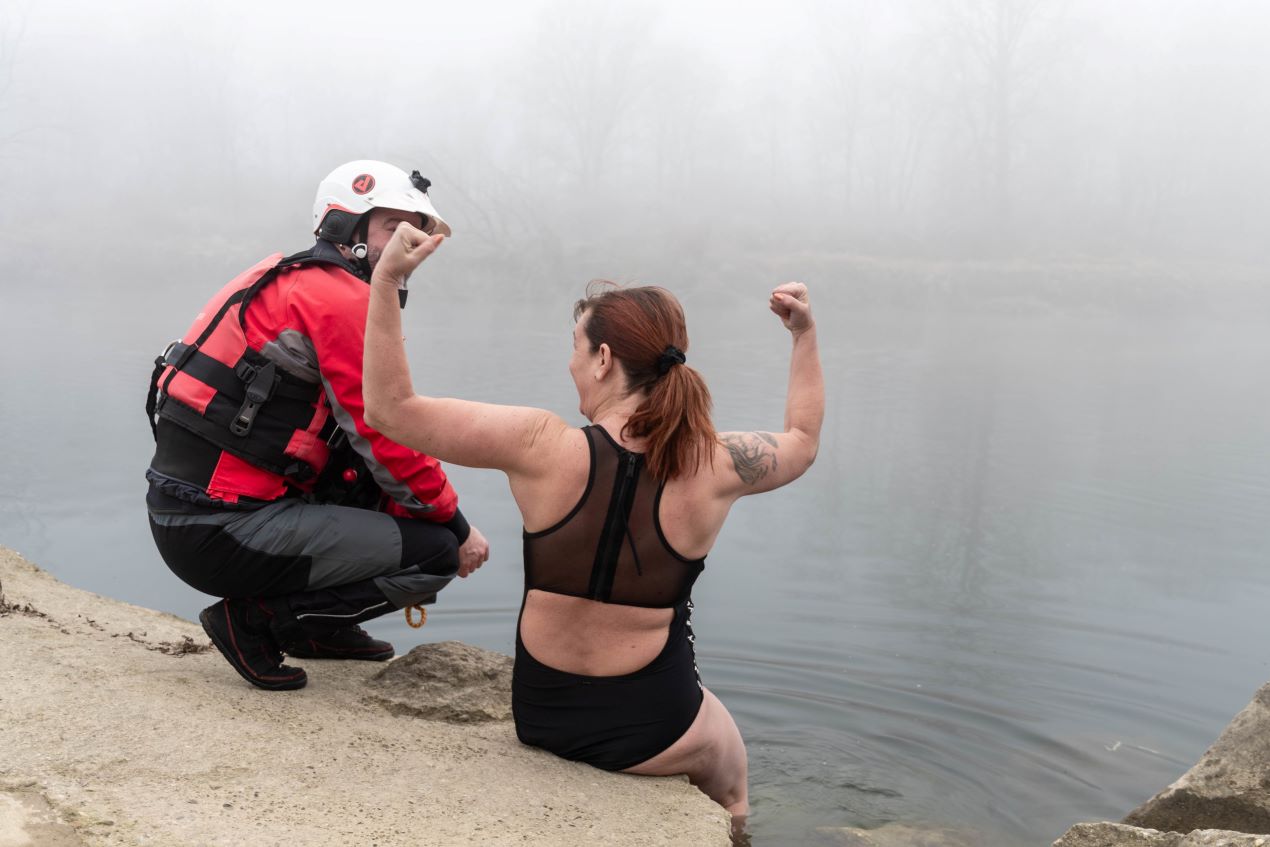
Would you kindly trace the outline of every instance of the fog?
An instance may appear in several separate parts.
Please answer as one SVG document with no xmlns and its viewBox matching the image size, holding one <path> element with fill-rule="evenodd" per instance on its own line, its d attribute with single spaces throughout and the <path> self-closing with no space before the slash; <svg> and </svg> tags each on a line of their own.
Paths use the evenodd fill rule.
<svg viewBox="0 0 1270 847">
<path fill-rule="evenodd" d="M 71 3 L 8 2 L 0 13 L 0 210 L 4 252 L 22 259 L 68 248 L 62 227 L 74 227 L 73 251 L 155 253 L 197 243 L 212 253 L 230 249 L 239 265 L 264 249 L 299 249 L 310 227 L 307 204 L 317 178 L 344 160 L 368 156 L 422 168 L 468 262 L 489 261 L 527 275 L 563 256 L 608 258 L 615 270 L 680 267 L 732 253 L 869 255 L 933 258 L 1114 258 L 1254 262 L 1270 253 L 1264 233 L 1270 198 L 1270 7 L 1258 0 L 852 0 L 848 2 L 627 4 L 575 2 L 375 3 Z"/>
<path fill-rule="evenodd" d="M 266 255 L 309 247 L 315 184 L 340 162 L 371 157 L 422 170 L 454 235 L 417 278 L 404 318 L 416 384 L 430 393 L 547 407 L 581 423 L 568 373 L 570 307 L 591 277 L 664 284 L 682 298 L 693 340 L 689 359 L 709 380 L 721 429 L 779 427 L 790 342 L 766 308 L 767 289 L 786 278 L 808 281 L 820 329 L 828 405 L 819 461 L 796 486 L 738 504 L 694 593 L 701 674 L 733 712 L 749 746 L 756 845 L 822 844 L 814 827 L 929 821 L 981 826 L 994 847 L 1049 843 L 1074 821 L 1118 817 L 1183 772 L 1265 679 L 1266 549 L 1270 549 L 1270 401 L 1260 387 L 1270 366 L 1265 260 L 1270 259 L 1270 4 L 1262 0 L 889 0 L 735 2 L 186 3 L 7 0 L 0 8 L 0 435 L 0 539 L 72 585 L 193 618 L 209 600 L 168 573 L 152 544 L 142 502 L 152 443 L 141 405 L 153 358 L 225 281 Z M 452 638 L 510 653 L 521 589 L 520 522 L 501 475 L 451 467 L 465 509 L 495 550 L 480 576 L 449 589 L 421 633 L 391 615 L 370 625 L 404 652 L 419 641 Z"/>
</svg>

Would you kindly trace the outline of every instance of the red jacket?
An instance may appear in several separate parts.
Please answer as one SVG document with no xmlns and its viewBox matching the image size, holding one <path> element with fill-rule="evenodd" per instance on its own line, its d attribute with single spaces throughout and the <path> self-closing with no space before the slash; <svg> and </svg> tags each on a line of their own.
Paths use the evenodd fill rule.
<svg viewBox="0 0 1270 847">
<path fill-rule="evenodd" d="M 325 261 L 281 269 L 276 277 L 255 292 L 240 323 L 239 305 L 233 303 L 202 343 L 194 345 L 233 295 L 250 287 L 281 260 L 281 254 L 270 256 L 234 279 L 209 301 L 181 342 L 197 347 L 206 368 L 241 368 L 246 347 L 259 353 L 296 389 L 311 385 L 316 402 L 299 407 L 314 409 L 297 423 L 293 413 L 287 429 L 286 455 L 306 463 L 305 474 L 283 474 L 222 448 L 209 474 L 172 469 L 182 463 L 163 460 L 164 422 L 158 429 L 159 447 L 152 470 L 180 482 L 193 484 L 215 502 L 238 504 L 241 498 L 267 502 L 284 496 L 290 487 L 308 491 L 330 455 L 321 433 L 332 430 L 331 417 L 366 464 L 377 484 L 391 499 L 385 510 L 402 517 L 413 516 L 444 524 L 456 515 L 457 497 L 437 459 L 393 442 L 365 423 L 362 393 L 362 361 L 370 288 L 327 243 L 319 241 L 314 253 Z M 207 415 L 216 388 L 173 366 L 170 357 L 158 382 L 164 395 L 158 407 L 174 399 L 187 419 L 191 414 Z M 270 403 L 296 405 L 298 401 L 266 401 L 259 414 L 267 416 Z"/>
</svg>

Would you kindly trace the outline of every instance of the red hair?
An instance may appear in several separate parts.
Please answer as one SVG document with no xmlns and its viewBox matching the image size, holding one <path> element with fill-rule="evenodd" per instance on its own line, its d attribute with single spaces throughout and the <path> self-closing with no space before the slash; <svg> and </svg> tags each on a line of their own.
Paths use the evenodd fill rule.
<svg viewBox="0 0 1270 847">
<path fill-rule="evenodd" d="M 717 437 L 711 420 L 711 395 L 700 373 L 672 357 L 665 358 L 670 347 L 685 353 L 689 347 L 683 311 L 677 299 L 662 287 L 623 287 L 599 279 L 588 284 L 586 297 L 575 303 L 574 320 L 588 315 L 584 330 L 593 351 L 606 342 L 625 375 L 631 392 L 644 393 L 644 399 L 622 429 L 622 437 L 647 439 L 646 458 L 651 475 L 660 481 L 698 472 L 703 461 L 711 464 Z"/>
</svg>

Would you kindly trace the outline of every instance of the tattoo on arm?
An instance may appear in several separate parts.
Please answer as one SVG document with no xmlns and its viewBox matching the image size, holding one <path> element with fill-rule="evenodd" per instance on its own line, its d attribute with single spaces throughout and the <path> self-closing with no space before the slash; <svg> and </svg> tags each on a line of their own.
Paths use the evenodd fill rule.
<svg viewBox="0 0 1270 847">
<path fill-rule="evenodd" d="M 755 483 L 777 469 L 777 460 L 774 449 L 777 445 L 776 439 L 769 433 L 732 433 L 721 438 L 731 456 L 735 470 L 742 481 L 749 486 Z"/>
</svg>

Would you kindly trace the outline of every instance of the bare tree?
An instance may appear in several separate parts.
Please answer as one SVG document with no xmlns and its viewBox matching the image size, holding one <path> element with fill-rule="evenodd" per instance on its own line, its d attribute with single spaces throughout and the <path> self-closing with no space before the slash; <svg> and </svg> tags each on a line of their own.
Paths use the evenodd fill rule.
<svg viewBox="0 0 1270 847">
<path fill-rule="evenodd" d="M 14 125 L 8 115 L 10 111 L 10 95 L 13 87 L 21 44 L 25 34 L 27 5 L 15 6 L 6 10 L 4 18 L 0 20 L 0 145 L 4 145 L 18 138 L 25 130 Z"/>
<path fill-rule="evenodd" d="M 867 105 L 869 93 L 871 47 L 883 5 L 879 0 L 844 0 L 837 2 L 819 0 L 812 8 L 812 24 L 817 35 L 817 45 L 830 97 L 830 124 L 827 128 L 837 149 L 837 157 L 842 173 L 840 201 L 843 214 L 850 217 L 855 191 L 857 160 L 861 134 L 868 119 Z"/>
<path fill-rule="evenodd" d="M 987 201 L 988 222 L 994 232 L 1007 237 L 1012 208 L 1012 184 L 1022 116 L 1056 55 L 1053 25 L 1064 12 L 1066 0 L 956 0 L 945 5 L 945 22 L 953 38 L 952 49 L 971 146 L 977 152 L 980 189 Z"/>
<path fill-rule="evenodd" d="M 531 49 L 525 95 L 535 120 L 546 119 L 568 150 L 562 163 L 574 173 L 583 188 L 595 188 L 607 168 L 623 123 L 634 108 L 640 92 L 641 72 L 648 56 L 648 36 L 653 18 L 644 7 L 614 5 L 567 0 L 545 10 L 539 35 Z"/>
<path fill-rule="evenodd" d="M 651 165 L 658 190 L 674 191 L 698 180 L 702 169 L 704 153 L 723 140 L 708 136 L 717 118 L 717 91 L 721 87 L 722 72 L 714 62 L 702 57 L 698 52 L 681 45 L 659 45 L 646 77 L 652 96 L 645 98 L 635 112 L 653 158 Z"/>
</svg>

